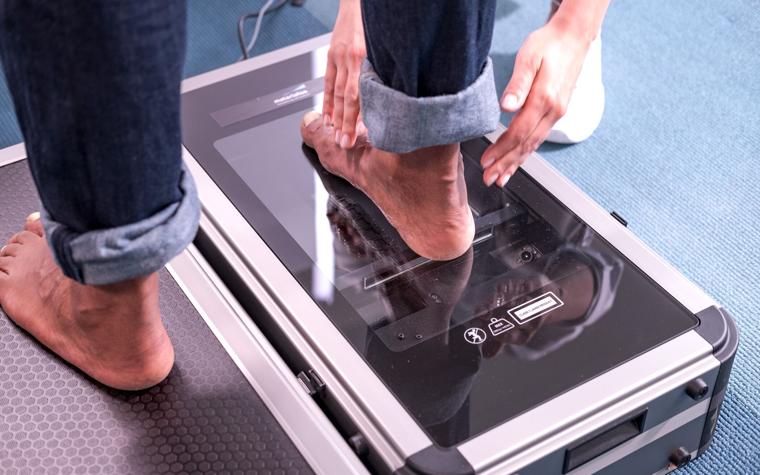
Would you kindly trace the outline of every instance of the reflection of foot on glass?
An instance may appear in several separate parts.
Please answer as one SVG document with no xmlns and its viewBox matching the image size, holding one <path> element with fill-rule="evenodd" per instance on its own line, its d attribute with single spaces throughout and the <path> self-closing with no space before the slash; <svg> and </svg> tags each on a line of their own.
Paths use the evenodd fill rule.
<svg viewBox="0 0 760 475">
<path fill-rule="evenodd" d="M 467 195 L 458 143 L 464 140 L 485 134 L 497 128 L 499 116 L 491 62 L 488 58 L 494 18 L 494 0 L 483 0 L 474 5 L 457 2 L 409 2 L 405 0 L 367 0 L 361 3 L 367 56 L 360 75 L 361 113 L 370 140 L 360 137 L 355 147 L 346 150 L 352 141 L 339 139 L 346 132 L 345 113 L 340 114 L 343 120 L 316 120 L 318 116 L 305 117 L 303 131 L 305 141 L 316 149 L 325 168 L 343 177 L 362 190 L 376 203 L 412 250 L 424 257 L 436 260 L 448 260 L 460 256 L 470 247 L 474 234 L 474 223 L 467 201 Z M 340 108 L 326 103 L 325 110 L 356 110 L 355 85 L 350 79 L 358 75 L 355 62 L 344 60 L 334 51 L 362 51 L 365 45 L 349 41 L 354 35 L 338 34 L 345 44 L 333 45 L 326 76 L 326 98 L 335 101 Z M 349 8 L 352 2 L 342 2 L 336 29 L 346 29 L 345 22 L 358 21 L 356 10 Z"/>
</svg>

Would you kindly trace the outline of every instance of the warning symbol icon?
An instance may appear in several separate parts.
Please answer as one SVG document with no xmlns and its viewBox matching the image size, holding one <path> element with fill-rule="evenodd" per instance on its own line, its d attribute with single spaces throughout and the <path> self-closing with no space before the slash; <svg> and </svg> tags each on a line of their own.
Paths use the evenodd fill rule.
<svg viewBox="0 0 760 475">
<path fill-rule="evenodd" d="M 492 335 L 496 336 L 509 330 L 515 326 L 504 318 L 497 318 L 493 317 L 495 318 L 491 318 L 489 325 L 488 325 Z"/>
<path fill-rule="evenodd" d="M 485 331 L 480 328 L 476 327 L 468 328 L 464 333 L 464 337 L 467 342 L 473 344 L 480 344 L 486 340 L 486 335 Z"/>
</svg>

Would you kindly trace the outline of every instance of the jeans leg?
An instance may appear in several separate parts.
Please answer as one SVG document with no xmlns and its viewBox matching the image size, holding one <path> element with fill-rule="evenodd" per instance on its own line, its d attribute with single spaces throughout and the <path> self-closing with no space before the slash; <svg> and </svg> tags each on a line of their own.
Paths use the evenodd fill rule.
<svg viewBox="0 0 760 475">
<path fill-rule="evenodd" d="M 497 127 L 499 114 L 491 63 L 488 57 L 494 24 L 495 0 L 439 0 L 419 1 L 397 0 L 361 0 L 368 57 L 361 80 L 362 110 L 373 144 L 390 151 L 404 152 L 423 147 L 460 141 L 489 132 Z"/>
<path fill-rule="evenodd" d="M 0 0 L 0 54 L 27 147 L 30 167 L 42 201 L 44 222 L 53 254 L 67 276 L 88 284 L 112 283 L 143 275 L 158 269 L 191 240 L 197 226 L 199 205 L 192 180 L 182 167 L 179 98 L 185 49 L 186 1 L 102 0 L 66 3 L 43 0 Z"/>
</svg>

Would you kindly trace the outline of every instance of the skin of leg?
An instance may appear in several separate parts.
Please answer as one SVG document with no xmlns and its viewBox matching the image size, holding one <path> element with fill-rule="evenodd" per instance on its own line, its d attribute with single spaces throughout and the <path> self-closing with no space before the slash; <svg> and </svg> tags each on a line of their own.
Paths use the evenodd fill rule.
<svg viewBox="0 0 760 475">
<path fill-rule="evenodd" d="M 115 2 L 100 0 L 83 3 L 75 9 L 64 9 L 43 0 L 7 0 L 0 11 L 0 56 L 25 140 L 30 168 L 42 201 L 51 218 L 66 228 L 67 233 L 55 232 L 48 247 L 39 223 L 33 218 L 0 257 L 0 304 L 11 319 L 58 355 L 102 383 L 120 389 L 137 390 L 159 383 L 169 373 L 174 361 L 173 349 L 159 315 L 157 275 L 151 274 L 108 285 L 84 285 L 65 238 L 140 222 L 180 200 L 181 154 L 179 92 L 185 48 L 185 2 L 181 0 L 158 2 Z M 47 41 L 52 36 L 66 41 Z"/>
<path fill-rule="evenodd" d="M 28 220 L 24 231 L 14 236 L 13 243 L 7 244 L 0 258 L 0 305 L 11 319 L 52 351 L 96 380 L 110 387 L 125 390 L 140 390 L 154 385 L 164 379 L 172 368 L 175 355 L 165 328 L 161 321 L 158 306 L 158 275 L 154 274 L 120 283 L 101 286 L 86 286 L 66 277 L 55 263 L 46 241 L 39 220 Z"/>
<path fill-rule="evenodd" d="M 468 204 L 464 172 L 458 144 L 445 145 L 418 150 L 408 154 L 392 154 L 372 147 L 365 136 L 360 136 L 355 147 L 345 150 L 334 142 L 334 128 L 330 125 L 325 125 L 318 113 L 307 113 L 302 122 L 301 131 L 305 143 L 316 150 L 322 164 L 328 171 L 345 179 L 362 191 L 376 204 L 399 233 L 408 246 L 419 255 L 434 260 L 449 260 L 461 256 L 470 247 L 474 234 L 474 221 Z"/>
</svg>

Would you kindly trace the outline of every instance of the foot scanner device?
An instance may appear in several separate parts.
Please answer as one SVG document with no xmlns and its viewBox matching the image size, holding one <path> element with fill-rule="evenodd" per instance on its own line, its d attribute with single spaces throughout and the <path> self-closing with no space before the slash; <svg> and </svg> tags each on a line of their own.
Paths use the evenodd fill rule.
<svg viewBox="0 0 760 475">
<path fill-rule="evenodd" d="M 32 363 L 60 376 L 31 400 L 17 401 L 39 409 L 18 414 L 16 428 L 35 450 L 0 441 L 0 453 L 55 455 L 44 437 L 69 437 L 74 449 L 61 451 L 59 466 L 88 467 L 83 460 L 111 465 L 116 473 L 138 470 L 162 472 L 377 474 L 662 474 L 685 465 L 710 447 L 739 339 L 735 325 L 725 310 L 635 237 L 622 217 L 601 208 L 538 155 L 533 154 L 503 189 L 483 186 L 479 162 L 482 152 L 502 131 L 462 143 L 463 162 L 476 232 L 473 248 L 455 261 L 432 262 L 413 254 L 367 196 L 322 168 L 315 151 L 303 144 L 298 127 L 305 112 L 321 108 L 328 35 L 186 80 L 183 86 L 184 158 L 197 183 L 203 207 L 200 233 L 192 246 L 172 262 L 162 276 L 162 309 L 177 350 L 177 364 L 166 383 L 140 394 L 123 394 L 98 387 L 38 348 L 4 320 L 3 333 L 15 332 L 14 346 L 5 344 L 2 371 L 7 387 Z M 0 221 L 5 238 L 36 204 L 30 182 L 20 147 L 1 152 L 0 197 L 14 214 Z M 59 432 L 22 419 L 59 408 L 103 422 L 81 430 L 63 420 Z M 0 388 L 0 403 L 9 403 L 19 396 Z M 92 455 L 76 455 L 77 444 L 92 448 Z"/>
</svg>

